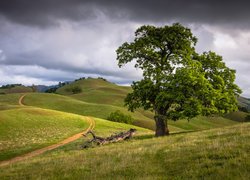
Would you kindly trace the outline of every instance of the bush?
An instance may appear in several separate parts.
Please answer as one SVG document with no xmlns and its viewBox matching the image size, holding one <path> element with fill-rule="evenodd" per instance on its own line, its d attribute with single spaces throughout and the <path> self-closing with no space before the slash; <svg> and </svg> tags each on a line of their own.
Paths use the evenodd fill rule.
<svg viewBox="0 0 250 180">
<path fill-rule="evenodd" d="M 120 111 L 118 110 L 114 112 L 113 112 L 109 115 L 107 119 L 111 121 L 118 122 L 120 122 L 128 124 L 132 124 L 133 120 L 133 118 L 129 115 L 124 114 Z"/>
<path fill-rule="evenodd" d="M 245 118 L 246 121 L 250 121 L 250 114 L 248 114 Z"/>
<path fill-rule="evenodd" d="M 46 90 L 45 93 L 55 93 L 58 88 L 59 87 L 53 87 L 51 88 Z"/>
<path fill-rule="evenodd" d="M 102 77 L 98 77 L 98 79 L 100 79 L 104 81 L 108 81 L 106 79 Z"/>
<path fill-rule="evenodd" d="M 73 94 L 81 93 L 82 91 L 82 89 L 78 86 L 74 86 L 76 87 L 73 87 L 71 91 L 72 91 Z"/>
<path fill-rule="evenodd" d="M 248 113 L 249 112 L 247 108 L 247 107 L 240 106 L 238 107 L 239 111 L 242 111 Z"/>
</svg>

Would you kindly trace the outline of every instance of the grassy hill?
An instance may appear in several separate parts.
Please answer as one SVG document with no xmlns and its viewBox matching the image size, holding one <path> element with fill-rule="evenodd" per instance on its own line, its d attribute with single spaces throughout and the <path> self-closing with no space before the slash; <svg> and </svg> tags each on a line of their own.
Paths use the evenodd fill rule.
<svg viewBox="0 0 250 180">
<path fill-rule="evenodd" d="M 26 93 L 33 92 L 32 88 L 31 87 L 27 87 L 22 85 L 11 85 L 7 87 L 1 87 L 0 90 L 0 94 L 4 94 L 15 93 Z"/>
<path fill-rule="evenodd" d="M 0 110 L 4 110 L 16 108 L 19 108 L 19 102 L 18 104 L 19 98 L 24 94 L 18 94 L 20 93 L 15 94 L 15 93 L 13 94 L 0 94 Z"/>
<path fill-rule="evenodd" d="M 124 113 L 131 115 L 136 121 L 135 121 L 134 125 L 154 130 L 155 124 L 154 120 L 150 116 L 150 112 L 147 117 L 145 114 L 138 111 L 134 113 L 128 112 L 126 108 L 122 107 L 104 104 L 89 103 L 71 98 L 71 97 L 53 94 L 37 93 L 32 93 L 27 95 L 24 99 L 24 104 L 38 107 L 43 108 L 50 109 L 82 115 L 87 116 L 91 116 L 106 119 L 110 113 L 116 111 L 114 110 L 119 110 Z M 218 127 L 235 124 L 237 122 L 227 119 L 220 117 L 198 117 L 189 121 L 186 120 L 174 121 L 169 121 L 169 126 L 170 132 L 174 132 L 198 130 L 213 128 Z"/>
<path fill-rule="evenodd" d="M 84 116 L 81 116 L 74 114 L 51 110 L 31 107 L 24 107 L 24 108 L 5 110 L 0 111 L 0 161 L 26 153 L 36 149 L 44 147 L 49 145 L 54 144 L 68 137 L 77 133 L 81 132 L 89 126 L 89 124 L 86 120 Z M 135 128 L 134 126 L 111 122 L 99 119 L 98 119 L 96 123 L 96 129 L 102 130 L 102 133 L 109 132 L 113 132 L 116 128 L 124 130 L 124 129 Z M 136 127 L 140 132 L 153 132 Z"/>
<path fill-rule="evenodd" d="M 155 138 L 153 131 L 155 125 L 152 112 L 140 109 L 134 113 L 128 112 L 127 108 L 123 106 L 123 100 L 127 93 L 132 90 L 128 87 L 119 86 L 101 79 L 95 79 L 89 78 L 71 83 L 58 89 L 57 94 L 37 93 L 28 93 L 21 102 L 27 106 L 20 106 L 18 102 L 23 93 L 5 94 L 0 96 L 0 161 L 26 153 L 36 149 L 56 143 L 72 135 L 83 131 L 88 125 L 84 116 L 90 116 L 94 117 L 96 124 L 94 131 L 99 136 L 106 136 L 133 128 L 138 130 L 136 137 L 131 141 L 118 143 L 82 150 L 83 138 L 34 158 L 8 166 L 0 167 L 0 179 L 41 179 L 45 178 L 54 179 L 99 179 L 104 177 L 110 179 L 184 179 L 188 178 L 201 179 L 243 178 L 249 177 L 249 149 L 250 123 L 237 123 L 247 115 L 239 111 L 226 118 L 216 116 L 204 117 L 200 116 L 190 120 L 168 121 L 171 135 L 167 137 Z M 105 120 L 111 112 L 118 110 L 135 118 L 134 124 L 140 127 Z M 76 87 L 82 92 L 75 93 L 71 90 Z"/>
<path fill-rule="evenodd" d="M 240 106 L 245 107 L 250 111 L 250 99 L 245 98 L 243 97 L 239 97 L 238 100 Z"/>
<path fill-rule="evenodd" d="M 128 112 L 126 107 L 123 106 L 123 101 L 127 93 L 131 91 L 131 87 L 125 87 L 114 84 L 106 81 L 102 79 L 97 79 L 89 78 L 76 81 L 70 84 L 63 86 L 56 91 L 62 95 L 55 94 L 35 93 L 31 93 L 27 95 L 24 99 L 24 104 L 37 107 L 56 110 L 60 111 L 73 113 L 86 116 L 92 116 L 104 119 L 107 119 L 110 113 L 119 110 L 124 113 L 131 115 L 135 119 L 134 124 L 135 125 L 153 130 L 155 129 L 154 114 L 149 111 L 145 111 L 141 109 L 138 110 L 134 113 Z M 173 121 L 168 121 L 170 132 L 189 131 L 207 129 L 222 126 L 236 124 L 230 120 L 223 118 L 219 117 L 215 118 L 209 117 L 198 117 L 193 119 L 189 123 L 187 120 Z M 0 109 L 6 109 L 15 108 L 18 103 L 18 99 L 20 96 L 20 94 L 10 94 L 6 95 L 2 95 L 0 98 Z M 81 93 L 74 94 L 69 90 L 75 87 L 81 87 Z M 237 116 L 235 116 L 232 120 L 237 119 Z"/>
<path fill-rule="evenodd" d="M 98 79 L 88 78 L 89 79 L 84 79 L 76 81 L 72 83 L 62 87 L 57 90 L 57 93 L 85 102 L 97 104 L 100 106 L 100 104 L 111 105 L 113 106 L 109 110 L 113 109 L 117 109 L 117 106 L 122 108 L 118 108 L 123 112 L 132 115 L 136 120 L 135 125 L 152 129 L 156 128 L 153 120 L 154 114 L 149 111 L 144 111 L 140 109 L 136 111 L 136 114 L 132 114 L 127 111 L 126 107 L 124 107 L 124 99 L 129 92 L 132 92 L 130 87 L 119 86 L 115 84 L 109 82 L 102 79 Z M 225 118 L 219 117 L 214 118 L 210 117 L 198 117 L 193 119 L 189 123 L 187 120 L 183 120 L 174 122 L 175 121 L 169 121 L 170 131 L 180 131 L 184 129 L 187 130 L 198 130 L 211 128 L 218 127 L 218 124 L 222 126 L 222 124 L 227 125 L 235 124 L 234 122 L 226 120 Z M 108 115 L 111 112 L 103 110 L 103 116 L 98 116 L 99 114 L 97 111 L 95 114 L 96 117 L 104 118 L 105 119 Z M 231 118 L 231 114 L 226 117 L 232 120 L 242 121 L 242 117 L 240 115 L 239 117 L 235 116 Z M 82 91 L 76 94 L 72 94 L 72 89 L 75 87 L 79 87 Z"/>
<path fill-rule="evenodd" d="M 132 91 L 130 87 L 119 86 L 117 85 L 101 79 L 87 78 L 89 79 L 84 79 L 76 81 L 70 84 L 64 86 L 55 91 L 59 94 L 63 95 L 67 95 L 78 100 L 82 100 L 83 101 L 92 103 L 105 104 L 124 107 L 124 99 L 129 92 Z M 75 94 L 71 91 L 75 88 L 78 87 L 82 91 Z"/>
<path fill-rule="evenodd" d="M 33 94 L 28 94 L 24 99 L 24 104 L 37 107 L 56 110 L 73 113 L 86 116 L 92 116 L 104 119 L 107 119 L 110 113 L 119 110 L 124 113 L 129 114 L 135 118 L 136 122 L 135 124 L 139 124 L 143 127 L 154 129 L 154 122 L 149 118 L 138 112 L 132 113 L 127 111 L 127 109 L 123 107 L 116 106 L 105 104 L 90 103 L 82 101 L 69 97 L 61 95 L 54 94 L 36 93 L 31 93 Z"/>
<path fill-rule="evenodd" d="M 88 123 L 83 116 L 76 115 L 57 111 L 47 110 L 42 109 L 38 108 L 30 108 L 26 107 L 28 108 L 23 108 L 7 110 L 0 111 L 0 160 L 4 160 L 27 152 L 56 143 L 72 135 L 82 131 L 88 127 Z"/>
<path fill-rule="evenodd" d="M 101 147 L 84 150 L 80 150 L 76 144 L 81 142 L 76 142 L 62 148 L 49 152 L 42 156 L 27 160 L 11 166 L 2 167 L 0 170 L 0 178 L 3 179 L 63 179 L 123 179 L 250 179 L 250 159 L 249 154 L 250 145 L 249 141 L 250 137 L 250 123 L 245 123 L 229 127 L 190 133 L 172 135 L 167 137 L 157 138 L 136 139 L 131 141 L 106 145 Z"/>
</svg>

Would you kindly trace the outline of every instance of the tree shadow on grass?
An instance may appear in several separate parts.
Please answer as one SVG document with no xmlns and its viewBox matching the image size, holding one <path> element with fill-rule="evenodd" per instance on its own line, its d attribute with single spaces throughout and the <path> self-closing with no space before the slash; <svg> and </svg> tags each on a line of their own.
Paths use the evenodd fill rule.
<svg viewBox="0 0 250 180">
<path fill-rule="evenodd" d="M 146 135 L 142 135 L 133 137 L 133 139 L 138 140 L 149 139 L 157 137 L 153 134 L 148 134 Z M 187 131 L 176 132 L 170 133 L 170 135 L 164 137 L 175 136 L 176 135 L 189 133 L 193 132 L 202 131 L 200 130 L 185 130 Z"/>
<path fill-rule="evenodd" d="M 184 134 L 194 132 L 201 131 L 199 130 L 188 130 L 184 131 L 176 132 L 170 134 L 170 136 L 172 136 L 180 134 Z"/>
<path fill-rule="evenodd" d="M 138 140 L 149 139 L 155 137 L 154 134 L 145 134 L 147 135 L 142 135 L 133 137 L 133 139 Z"/>
</svg>

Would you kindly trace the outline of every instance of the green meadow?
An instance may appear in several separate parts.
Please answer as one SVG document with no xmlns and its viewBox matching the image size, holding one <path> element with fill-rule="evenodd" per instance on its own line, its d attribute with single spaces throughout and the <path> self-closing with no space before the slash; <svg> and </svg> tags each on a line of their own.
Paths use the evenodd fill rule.
<svg viewBox="0 0 250 180">
<path fill-rule="evenodd" d="M 48 152 L 38 157 L 17 163 L 13 165 L 0 168 L 0 179 L 45 179 L 110 179 L 250 179 L 250 166 L 249 155 L 250 145 L 249 141 L 250 135 L 250 123 L 236 125 L 229 127 L 196 132 L 182 133 L 171 135 L 167 137 L 155 138 L 148 136 L 130 141 L 121 143 L 116 143 L 99 147 L 81 150 L 77 144 L 79 141 L 53 151 Z"/>
<path fill-rule="evenodd" d="M 128 112 L 127 108 L 123 106 L 123 100 L 127 93 L 132 90 L 128 87 L 119 86 L 101 79 L 94 79 L 90 78 L 71 83 L 58 89 L 55 94 L 51 93 L 27 93 L 22 102 L 25 106 L 19 106 L 19 99 L 24 93 L 0 94 L 0 161 L 7 160 L 59 142 L 90 127 L 86 116 L 92 117 L 95 121 L 94 131 L 97 136 L 106 137 L 133 128 L 137 129 L 136 135 L 132 140 L 84 149 L 82 149 L 83 143 L 92 138 L 91 134 L 53 150 L 48 151 L 41 155 L 0 167 L 0 179 L 108 179 L 224 179 L 249 179 L 250 163 L 249 159 L 250 147 L 249 139 L 250 133 L 250 124 L 243 121 L 249 113 L 241 112 L 235 112 L 224 116 L 216 115 L 207 117 L 201 116 L 188 120 L 184 119 L 177 121 L 168 121 L 170 136 L 158 138 L 154 137 L 155 124 L 153 119 L 154 113 L 140 109 L 134 113 Z M 133 125 L 113 122 L 106 120 L 110 113 L 118 110 L 132 116 L 134 120 Z M 80 87 L 81 92 L 73 94 L 71 88 Z M 247 104 L 247 100 L 243 99 L 242 103 Z"/>
<path fill-rule="evenodd" d="M 77 115 L 56 111 L 40 109 L 41 108 L 18 108 L 20 109 L 15 109 L 0 111 L 0 160 L 5 160 L 31 151 L 39 148 L 54 144 L 70 136 L 80 132 L 87 128 L 88 124 L 84 117 Z"/>
</svg>

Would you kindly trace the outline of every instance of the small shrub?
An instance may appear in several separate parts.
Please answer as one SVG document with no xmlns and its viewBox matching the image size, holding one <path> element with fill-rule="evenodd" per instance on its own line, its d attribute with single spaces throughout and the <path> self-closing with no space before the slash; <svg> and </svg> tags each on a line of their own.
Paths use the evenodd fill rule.
<svg viewBox="0 0 250 180">
<path fill-rule="evenodd" d="M 110 114 L 107 119 L 111 121 L 118 122 L 120 122 L 128 124 L 132 124 L 133 120 L 133 118 L 129 115 L 127 115 L 118 110 L 117 111 L 110 113 Z"/>
<path fill-rule="evenodd" d="M 98 77 L 98 79 L 100 79 L 104 81 L 108 81 L 106 79 L 102 77 Z"/>
<path fill-rule="evenodd" d="M 78 81 L 86 79 L 84 78 L 86 77 L 81 77 L 78 79 L 73 80 L 76 82 Z"/>
<path fill-rule="evenodd" d="M 240 111 L 248 113 L 249 112 L 247 108 L 248 107 L 240 106 L 238 108 Z"/>
<path fill-rule="evenodd" d="M 245 118 L 246 121 L 250 121 L 250 114 L 248 114 Z"/>
<path fill-rule="evenodd" d="M 73 87 L 71 91 L 72 91 L 73 94 L 81 93 L 82 91 L 82 89 L 78 86 L 74 86 L 76 87 Z"/>
<path fill-rule="evenodd" d="M 59 87 L 53 87 L 51 88 L 46 90 L 45 93 L 55 93 L 58 88 Z"/>
</svg>

